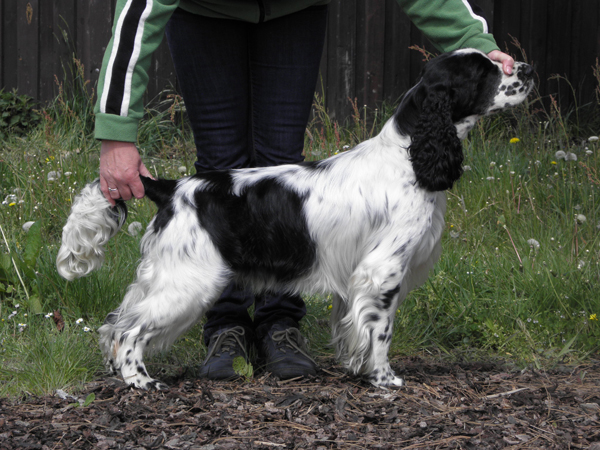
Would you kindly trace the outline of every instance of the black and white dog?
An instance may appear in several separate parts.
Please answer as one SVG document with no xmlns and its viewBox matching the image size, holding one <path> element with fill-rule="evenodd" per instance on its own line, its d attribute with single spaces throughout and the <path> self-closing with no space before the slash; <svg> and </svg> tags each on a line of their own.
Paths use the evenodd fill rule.
<svg viewBox="0 0 600 450">
<path fill-rule="evenodd" d="M 533 69 L 525 63 L 516 63 L 512 76 L 504 75 L 500 65 L 477 50 L 463 49 L 437 57 L 427 64 L 417 85 L 410 90 L 379 135 L 346 152 L 322 161 L 265 168 L 217 171 L 174 180 L 142 179 L 147 195 L 159 207 L 141 242 L 142 257 L 135 280 L 129 287 L 121 305 L 107 317 L 99 331 L 102 350 L 110 370 L 120 370 L 125 381 L 143 389 L 166 387 L 148 375 L 143 362 L 144 351 L 166 349 L 207 312 L 232 279 L 256 291 L 274 290 L 301 293 L 333 293 L 332 336 L 338 360 L 353 373 L 364 376 L 376 386 L 395 387 L 403 385 L 403 379 L 395 375 L 388 361 L 394 314 L 409 292 L 423 283 L 440 254 L 446 204 L 446 192 L 461 177 L 463 156 L 461 142 L 478 118 L 523 102 L 533 86 Z M 97 181 L 86 186 L 75 201 L 64 231 L 57 261 L 58 272 L 69 281 L 88 274 L 102 264 L 105 243 L 121 228 L 127 210 L 122 202 L 113 209 L 104 198 Z"/>
</svg>

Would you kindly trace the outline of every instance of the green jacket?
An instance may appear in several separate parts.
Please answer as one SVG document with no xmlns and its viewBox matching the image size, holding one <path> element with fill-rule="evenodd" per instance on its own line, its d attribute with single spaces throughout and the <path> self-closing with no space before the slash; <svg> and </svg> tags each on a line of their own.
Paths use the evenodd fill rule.
<svg viewBox="0 0 600 450">
<path fill-rule="evenodd" d="M 96 120 L 95 137 L 101 139 L 136 142 L 138 125 L 143 115 L 143 97 L 148 81 L 148 72 L 152 54 L 162 41 L 166 24 L 174 10 L 179 7 L 190 12 L 210 17 L 235 19 L 255 23 L 280 17 L 313 5 L 326 4 L 330 0 L 259 0 L 254 2 L 247 0 L 118 0 L 111 39 L 104 56 L 98 84 L 98 99 L 95 109 Z M 438 50 L 446 52 L 460 48 L 473 47 L 487 53 L 498 48 L 492 35 L 488 34 L 487 25 L 484 19 L 474 14 L 466 0 L 397 0 L 401 7 L 415 25 L 422 31 Z"/>
</svg>

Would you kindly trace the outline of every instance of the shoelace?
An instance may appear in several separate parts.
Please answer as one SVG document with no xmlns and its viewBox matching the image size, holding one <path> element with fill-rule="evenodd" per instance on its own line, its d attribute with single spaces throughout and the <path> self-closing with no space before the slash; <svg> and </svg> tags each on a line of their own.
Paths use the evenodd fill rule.
<svg viewBox="0 0 600 450">
<path fill-rule="evenodd" d="M 297 352 L 299 352 L 314 363 L 317 363 L 310 357 L 306 351 L 304 343 L 303 338 L 298 329 L 294 328 L 288 328 L 280 331 L 274 331 L 271 336 L 273 342 L 279 347 L 280 351 L 284 352 L 284 354 L 286 350 L 282 346 L 286 346 Z"/>
<path fill-rule="evenodd" d="M 207 362 L 213 355 L 219 355 L 224 352 L 229 352 L 237 346 L 242 350 L 245 357 L 245 346 L 241 339 L 245 335 L 245 330 L 241 327 L 237 326 L 226 330 L 220 333 L 216 338 L 214 345 L 212 345 L 206 359 Z"/>
</svg>

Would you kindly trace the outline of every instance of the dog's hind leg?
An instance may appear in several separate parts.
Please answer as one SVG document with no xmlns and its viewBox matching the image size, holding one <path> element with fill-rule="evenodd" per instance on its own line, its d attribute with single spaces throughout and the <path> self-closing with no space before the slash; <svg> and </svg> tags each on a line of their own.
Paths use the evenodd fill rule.
<svg viewBox="0 0 600 450">
<path fill-rule="evenodd" d="M 168 349 L 176 339 L 199 320 L 216 300 L 230 279 L 230 272 L 217 257 L 211 259 L 210 264 L 198 260 L 175 263 L 163 254 L 152 261 L 146 257 L 140 264 L 136 281 L 130 286 L 122 304 L 118 309 L 108 315 L 104 325 L 99 329 L 101 346 L 108 368 L 120 372 L 125 382 L 144 389 L 156 388 L 161 389 L 167 386 L 149 377 L 142 358 L 146 349 L 156 351 Z"/>
<path fill-rule="evenodd" d="M 332 324 L 333 340 L 336 345 L 336 355 L 342 364 L 353 373 L 366 377 L 372 384 L 383 387 L 399 387 L 405 384 L 403 379 L 396 376 L 389 364 L 388 353 L 391 342 L 393 321 L 402 288 L 401 262 L 399 258 L 387 257 L 389 258 L 379 258 L 375 261 L 364 260 L 352 275 L 348 292 L 348 299 L 344 307 L 334 307 L 334 312 L 339 311 Z"/>
</svg>

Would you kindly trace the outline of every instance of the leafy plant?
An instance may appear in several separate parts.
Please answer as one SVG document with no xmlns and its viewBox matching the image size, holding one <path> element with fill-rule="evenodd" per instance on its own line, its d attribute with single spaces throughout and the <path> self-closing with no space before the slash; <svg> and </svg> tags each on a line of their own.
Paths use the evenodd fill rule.
<svg viewBox="0 0 600 450">
<path fill-rule="evenodd" d="M 233 359 L 233 369 L 236 374 L 243 377 L 247 380 L 251 379 L 253 375 L 253 368 L 252 364 L 246 361 L 242 356 L 239 356 Z"/>
<path fill-rule="evenodd" d="M 41 116 L 34 108 L 34 103 L 32 98 L 25 95 L 18 95 L 16 91 L 6 92 L 0 89 L 0 139 L 5 139 L 9 134 L 23 135 L 39 124 L 41 120 Z"/>
<path fill-rule="evenodd" d="M 10 296 L 16 299 L 15 303 L 19 303 L 25 301 L 30 310 L 38 315 L 42 310 L 37 282 L 36 266 L 39 254 L 42 247 L 41 228 L 39 220 L 31 226 L 28 231 L 27 240 L 22 254 L 12 249 L 8 242 L 1 226 L 0 228 L 8 253 L 0 253 L 0 298 L 5 296 Z"/>
</svg>

